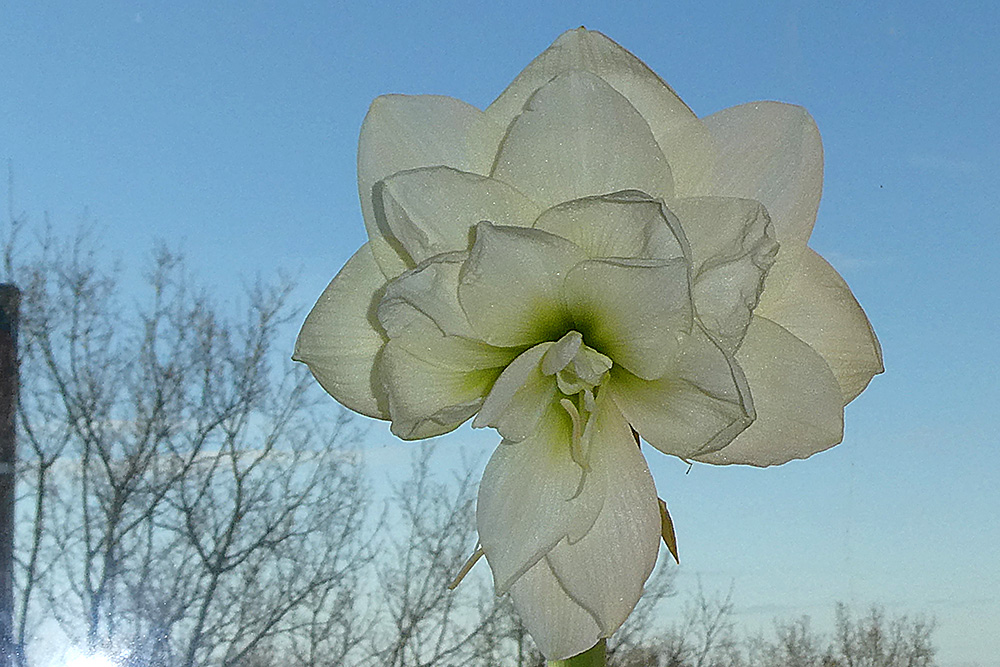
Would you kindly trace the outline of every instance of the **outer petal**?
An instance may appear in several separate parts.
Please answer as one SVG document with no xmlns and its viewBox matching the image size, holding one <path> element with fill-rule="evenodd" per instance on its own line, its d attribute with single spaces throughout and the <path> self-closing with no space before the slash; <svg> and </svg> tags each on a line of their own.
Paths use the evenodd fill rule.
<svg viewBox="0 0 1000 667">
<path fill-rule="evenodd" d="M 727 446 L 716 452 L 692 457 L 697 460 L 715 464 L 741 463 L 759 466 L 779 465 L 793 459 L 805 458 L 839 443 L 843 436 L 843 400 L 839 384 L 825 361 L 808 345 L 777 324 L 762 317 L 754 316 L 736 357 L 748 380 L 757 415 L 756 421 Z"/>
<path fill-rule="evenodd" d="M 554 574 L 548 560 L 543 558 L 512 584 L 510 592 L 521 621 L 528 630 L 540 651 L 548 660 L 561 660 L 591 648 L 603 635 L 603 631 L 589 612 L 571 599 Z"/>
<path fill-rule="evenodd" d="M 774 225 L 776 237 L 784 254 L 796 254 L 803 249 L 811 233 L 820 200 L 823 178 L 823 153 L 819 132 L 811 116 L 801 107 L 774 102 L 756 102 L 722 110 L 702 120 L 718 143 L 719 151 L 712 181 L 702 194 L 753 199 L 763 203 Z"/>
<path fill-rule="evenodd" d="M 488 220 L 496 224 L 529 227 L 541 210 L 522 194 L 501 181 L 446 167 L 429 167 L 396 173 L 375 185 L 374 196 L 376 217 L 388 225 L 389 235 L 394 236 L 417 264 L 436 254 L 453 251 L 467 251 L 471 244 L 473 227 L 481 221 Z"/>
<path fill-rule="evenodd" d="M 613 403 L 599 397 L 590 451 L 591 476 L 602 478 L 607 490 L 602 510 L 592 528 L 578 542 L 562 541 L 546 555 L 553 572 L 570 598 L 589 612 L 600 626 L 602 636 L 608 637 L 617 630 L 631 612 L 642 593 L 644 584 L 653 570 L 659 551 L 661 522 L 655 487 L 644 458 L 635 443 L 629 426 Z M 590 647 L 586 646 L 566 646 L 566 655 L 576 654 Z"/>
<path fill-rule="evenodd" d="M 692 314 L 687 264 L 683 259 L 667 260 L 608 260 L 586 260 L 572 269 L 566 277 L 564 291 L 566 305 L 574 320 L 574 329 L 582 333 L 587 344 L 644 379 L 654 379 L 661 376 L 670 365 L 684 336 L 691 332 Z"/>
<path fill-rule="evenodd" d="M 365 243 L 352 257 L 329 284 L 308 316 L 297 338 L 293 359 L 306 363 L 321 386 L 337 400 L 350 409 L 375 418 L 388 419 L 388 404 L 374 373 L 375 360 L 386 340 L 373 312 L 385 286 L 385 280 L 376 263 L 369 245 Z"/>
<path fill-rule="evenodd" d="M 571 459 L 572 421 L 558 403 L 552 403 L 533 435 L 520 443 L 503 442 L 494 453 L 486 467 L 479 490 L 477 506 L 477 521 L 481 545 L 492 570 L 497 594 L 501 595 L 530 568 L 536 564 L 563 538 L 578 539 L 590 529 L 596 519 L 604 500 L 604 487 L 584 480 L 582 468 Z"/>
<path fill-rule="evenodd" d="M 394 277 L 414 264 L 402 248 L 387 241 L 377 222 L 373 205 L 372 190 L 375 183 L 399 171 L 421 167 L 446 165 L 462 171 L 487 175 L 492 164 L 503 129 L 490 122 L 479 109 L 455 99 L 438 96 L 386 95 L 374 100 L 361 127 L 358 152 L 358 185 L 364 221 L 376 260 L 386 277 Z"/>
<path fill-rule="evenodd" d="M 511 125 L 501 145 L 493 171 L 494 177 L 509 183 L 544 207 L 578 198 L 635 188 L 659 198 L 672 197 L 673 185 L 669 166 L 644 119 L 627 100 L 601 79 L 585 71 L 575 70 L 559 76 L 538 90 Z"/>
<path fill-rule="evenodd" d="M 476 239 L 461 275 L 458 293 L 460 303 L 478 336 L 490 344 L 501 346 L 527 345 L 555 338 L 567 331 L 570 320 L 563 306 L 561 289 L 566 273 L 586 256 L 580 248 L 560 237 L 530 228 L 496 226 L 484 221 L 476 227 Z"/>
<path fill-rule="evenodd" d="M 690 191 L 692 186 L 705 178 L 711 168 L 712 143 L 709 133 L 695 115 L 668 85 L 638 58 L 601 33 L 580 28 L 565 32 L 544 52 L 532 61 L 486 111 L 488 116 L 505 126 L 519 113 L 532 94 L 555 77 L 574 69 L 585 70 L 597 75 L 626 97 L 647 122 L 657 142 L 670 164 L 678 193 Z"/>
<path fill-rule="evenodd" d="M 679 199 L 671 206 L 680 220 L 691 249 L 693 272 L 693 296 L 696 310 L 702 322 L 729 353 L 734 352 L 742 340 L 764 285 L 764 278 L 774 262 L 778 249 L 767 213 L 759 202 L 753 200 L 717 197 Z"/>
<path fill-rule="evenodd" d="M 774 321 L 807 343 L 824 358 L 840 384 L 844 405 L 854 399 L 868 384 L 874 375 L 884 371 L 880 345 L 865 314 L 842 278 L 824 259 L 808 247 L 785 282 L 785 288 L 779 298 L 771 298 L 771 293 L 766 291 L 755 313 Z"/>
<path fill-rule="evenodd" d="M 677 356 L 675 365 L 658 380 L 645 381 L 618 367 L 614 367 L 606 390 L 630 423 L 646 441 L 665 453 L 686 459 L 722 448 L 728 444 L 753 421 L 755 414 L 746 377 L 733 358 L 697 326 Z"/>
<path fill-rule="evenodd" d="M 686 244 L 680 221 L 660 202 L 639 191 L 625 191 L 606 195 L 585 198 L 563 203 L 546 210 L 534 223 L 534 227 L 567 239 L 579 246 L 592 258 L 612 258 L 673 259 L 686 256 Z"/>
</svg>

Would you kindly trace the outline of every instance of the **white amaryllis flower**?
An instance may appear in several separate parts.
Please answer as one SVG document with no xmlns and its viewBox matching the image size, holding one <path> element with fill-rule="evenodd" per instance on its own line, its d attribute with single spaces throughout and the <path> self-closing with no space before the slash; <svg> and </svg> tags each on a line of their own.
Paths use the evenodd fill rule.
<svg viewBox="0 0 1000 667">
<path fill-rule="evenodd" d="M 485 112 L 447 97 L 390 95 L 376 99 L 362 126 L 358 160 L 360 198 L 369 239 L 331 282 L 303 326 L 294 353 L 337 400 L 355 411 L 392 422 L 392 431 L 406 440 L 448 433 L 467 420 L 497 429 L 503 439 L 486 467 L 478 496 L 477 526 L 498 594 L 509 592 L 531 635 L 548 659 L 559 659 L 582 652 L 617 629 L 633 609 L 657 557 L 662 526 L 656 491 L 633 432 L 664 453 L 695 461 L 767 466 L 811 455 L 841 442 L 844 408 L 882 368 L 880 348 L 866 317 L 841 277 L 808 244 L 822 185 L 822 148 L 816 126 L 803 108 L 772 102 L 750 103 L 698 119 L 670 88 L 639 60 L 603 35 L 580 28 L 566 33 L 530 64 Z"/>
</svg>

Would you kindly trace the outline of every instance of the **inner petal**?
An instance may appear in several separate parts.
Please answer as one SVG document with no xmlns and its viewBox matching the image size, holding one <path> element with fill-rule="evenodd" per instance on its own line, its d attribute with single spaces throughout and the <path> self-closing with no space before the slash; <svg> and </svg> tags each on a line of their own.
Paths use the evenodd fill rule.
<svg viewBox="0 0 1000 667">
<path fill-rule="evenodd" d="M 493 225 L 482 221 L 476 228 L 476 238 L 460 276 L 458 299 L 473 328 L 481 339 L 493 345 L 505 346 L 528 345 L 550 340 L 571 328 L 568 314 L 565 309 L 561 291 L 563 280 L 571 268 L 586 257 L 579 247 L 563 238 L 536 229 Z"/>
<path fill-rule="evenodd" d="M 653 380 L 642 380 L 618 366 L 612 371 L 603 393 L 612 398 L 633 428 L 649 443 L 665 453 L 685 458 L 720 449 L 728 444 L 753 421 L 755 415 L 746 378 L 733 357 L 722 349 L 701 327 L 696 325 L 677 356 L 676 362 L 663 377 Z"/>
<path fill-rule="evenodd" d="M 497 224 L 529 227 L 540 212 L 538 206 L 507 184 L 491 178 L 442 166 L 400 171 L 375 185 L 373 193 L 374 211 L 380 225 L 386 227 L 386 233 L 399 241 L 415 262 L 419 263 L 431 256 L 446 252 L 467 251 L 471 244 L 472 228 L 481 221 L 489 220 Z"/>
<path fill-rule="evenodd" d="M 567 239 L 579 246 L 592 258 L 623 258 L 672 259 L 685 256 L 687 242 L 679 220 L 661 201 L 639 191 L 631 190 L 565 202 L 544 211 L 533 224 L 535 228 L 547 231 Z"/>
<path fill-rule="evenodd" d="M 573 361 L 581 348 L 583 339 L 579 332 L 571 331 L 566 334 L 548 350 L 542 360 L 542 372 L 547 375 L 553 375 L 562 370 Z"/>
<path fill-rule="evenodd" d="M 599 406 L 592 428 L 589 480 L 607 489 L 600 514 L 591 529 L 578 541 L 568 539 L 557 544 L 546 557 L 560 583 L 571 598 L 592 614 L 606 636 L 610 636 L 623 622 L 637 602 L 658 556 L 661 524 L 654 484 L 641 451 L 636 446 L 627 423 L 610 400 L 598 398 Z"/>
<path fill-rule="evenodd" d="M 507 366 L 493 385 L 473 423 L 474 428 L 488 426 L 496 428 L 507 441 L 518 442 L 534 434 L 539 422 L 556 397 L 557 389 L 555 379 L 550 375 L 544 374 L 541 368 L 541 360 L 553 346 L 552 342 L 534 346 L 521 354 Z"/>
<path fill-rule="evenodd" d="M 564 298 L 577 330 L 583 332 L 586 343 L 643 379 L 656 379 L 666 371 L 684 338 L 690 333 L 693 319 L 690 294 L 688 264 L 683 260 L 608 260 L 585 260 L 571 270 L 564 283 Z"/>
<path fill-rule="evenodd" d="M 702 322 L 729 353 L 735 352 L 744 336 L 752 313 L 757 304 L 764 286 L 764 279 L 774 262 L 778 249 L 769 215 L 762 205 L 755 200 L 719 197 L 699 197 L 677 200 L 671 205 L 682 224 L 691 249 L 693 276 L 693 295 L 695 308 Z"/>
<path fill-rule="evenodd" d="M 405 337 L 422 320 L 429 320 L 444 334 L 475 338 L 474 333 L 459 303 L 457 291 L 460 271 L 468 253 L 448 253 L 434 258 L 403 274 L 388 284 L 376 312 L 378 320 L 390 338 Z"/>
<path fill-rule="evenodd" d="M 434 165 L 447 165 L 463 171 L 486 174 L 492 164 L 499 138 L 505 126 L 495 124 L 476 108 L 462 101 L 440 96 L 384 95 L 373 101 L 361 127 L 358 148 L 358 186 L 363 217 L 376 261 L 387 278 L 393 278 L 414 265 L 410 257 L 384 237 L 375 216 L 373 201 L 373 186 L 385 177 L 403 170 Z"/>
</svg>

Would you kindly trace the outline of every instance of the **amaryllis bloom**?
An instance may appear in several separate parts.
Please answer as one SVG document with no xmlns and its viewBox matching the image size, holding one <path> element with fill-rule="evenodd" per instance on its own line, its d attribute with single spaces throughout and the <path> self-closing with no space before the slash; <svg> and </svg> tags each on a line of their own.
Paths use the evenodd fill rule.
<svg viewBox="0 0 1000 667">
<path fill-rule="evenodd" d="M 580 653 L 614 632 L 633 609 L 657 558 L 662 525 L 657 493 L 634 433 L 665 454 L 704 463 L 768 466 L 810 456 L 842 441 L 844 408 L 882 368 L 880 349 L 868 320 L 839 274 L 807 245 L 822 191 L 822 147 L 810 114 L 795 106 L 766 101 L 739 106 L 699 119 L 662 80 L 640 61 L 602 34 L 581 29 L 568 31 L 532 62 L 485 111 L 448 97 L 391 95 L 375 99 L 361 129 L 358 160 L 359 192 L 368 239 L 330 284 L 302 327 L 295 354 L 334 398 L 355 411 L 391 422 L 391 431 L 403 439 L 422 439 L 449 432 L 471 418 L 473 427 L 494 427 L 503 439 L 485 469 L 477 505 L 478 531 L 499 594 L 509 593 L 538 647 L 551 661 Z"/>
</svg>

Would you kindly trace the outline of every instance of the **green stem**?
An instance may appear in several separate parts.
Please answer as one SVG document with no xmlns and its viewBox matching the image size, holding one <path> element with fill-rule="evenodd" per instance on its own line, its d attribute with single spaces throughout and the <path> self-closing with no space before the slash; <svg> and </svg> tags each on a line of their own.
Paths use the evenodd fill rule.
<svg viewBox="0 0 1000 667">
<path fill-rule="evenodd" d="M 595 646 L 585 652 L 567 659 L 547 662 L 549 667 L 605 667 L 606 663 L 606 640 L 602 638 Z"/>
</svg>

